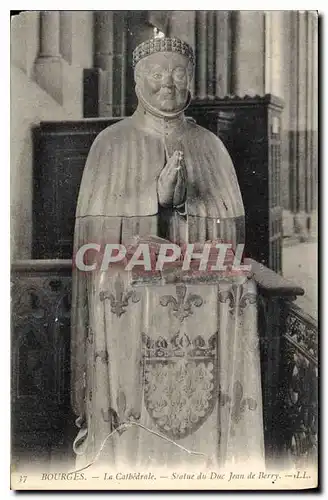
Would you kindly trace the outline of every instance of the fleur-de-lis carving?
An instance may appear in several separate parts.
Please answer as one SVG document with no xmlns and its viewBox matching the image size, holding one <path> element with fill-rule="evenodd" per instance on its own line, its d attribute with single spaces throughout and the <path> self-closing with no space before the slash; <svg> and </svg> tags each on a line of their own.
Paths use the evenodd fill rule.
<svg viewBox="0 0 328 500">
<path fill-rule="evenodd" d="M 243 396 L 244 394 L 243 387 L 240 381 L 237 380 L 234 384 L 233 389 L 233 397 L 231 400 L 230 396 L 220 391 L 219 397 L 220 405 L 223 406 L 228 405 L 231 409 L 231 417 L 233 422 L 237 424 L 240 420 L 247 407 L 250 410 L 256 410 L 257 406 L 257 402 L 252 398 L 244 398 Z"/>
<path fill-rule="evenodd" d="M 250 293 L 251 292 L 244 293 L 244 285 L 232 285 L 231 289 L 219 292 L 218 296 L 219 302 L 224 303 L 229 302 L 229 313 L 234 316 L 237 308 L 238 314 L 242 315 L 245 308 L 248 304 L 256 304 L 256 294 Z"/>
<path fill-rule="evenodd" d="M 131 290 L 125 291 L 124 287 L 124 283 L 120 274 L 118 274 L 115 283 L 114 287 L 115 291 L 115 295 L 110 292 L 106 292 L 102 291 L 99 295 L 101 301 L 109 299 L 111 307 L 111 312 L 119 317 L 125 313 L 130 300 L 134 303 L 140 302 L 140 298 L 135 290 Z"/>
<path fill-rule="evenodd" d="M 182 284 L 176 286 L 176 298 L 171 295 L 165 295 L 160 298 L 160 304 L 165 307 L 170 305 L 173 311 L 174 316 L 178 318 L 183 323 L 184 319 L 193 314 L 192 306 L 199 307 L 203 304 L 203 300 L 200 295 L 190 293 L 186 299 L 186 293 L 187 289 L 186 285 Z"/>
</svg>

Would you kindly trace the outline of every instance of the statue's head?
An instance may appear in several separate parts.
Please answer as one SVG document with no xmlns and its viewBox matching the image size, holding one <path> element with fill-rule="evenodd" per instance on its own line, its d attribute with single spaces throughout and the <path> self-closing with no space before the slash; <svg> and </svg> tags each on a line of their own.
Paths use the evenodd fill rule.
<svg viewBox="0 0 328 500">
<path fill-rule="evenodd" d="M 133 54 L 133 63 L 135 71 L 136 90 L 138 95 L 148 104 L 159 111 L 170 113 L 182 110 L 186 105 L 189 98 L 190 86 L 193 77 L 194 59 L 192 48 L 186 43 L 176 38 L 154 38 L 139 45 L 135 50 Z"/>
</svg>

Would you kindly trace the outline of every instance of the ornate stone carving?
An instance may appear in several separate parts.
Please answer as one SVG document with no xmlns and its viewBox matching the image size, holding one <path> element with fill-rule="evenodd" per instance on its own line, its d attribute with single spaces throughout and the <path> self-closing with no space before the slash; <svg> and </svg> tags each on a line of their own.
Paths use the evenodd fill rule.
<svg viewBox="0 0 328 500">
<path fill-rule="evenodd" d="M 125 313 L 128 306 L 130 300 L 134 303 L 140 302 L 140 297 L 135 290 L 124 290 L 124 283 L 119 273 L 114 284 L 115 291 L 115 295 L 110 292 L 100 292 L 99 296 L 101 301 L 109 299 L 111 307 L 111 312 L 118 317 L 120 317 Z"/>
<path fill-rule="evenodd" d="M 144 363 L 144 377 L 145 383 L 144 392 L 145 404 L 150 415 L 161 431 L 173 439 L 181 439 L 197 430 L 212 412 L 216 403 L 218 391 L 217 362 L 216 347 L 218 334 L 216 333 L 206 340 L 200 335 L 192 340 L 185 334 L 181 335 L 177 334 L 170 339 L 164 338 L 152 339 L 147 335 L 143 333 Z"/>
<path fill-rule="evenodd" d="M 286 328 L 283 343 L 283 381 L 280 393 L 282 397 L 282 410 L 283 420 L 280 424 L 283 436 L 282 446 L 293 461 L 297 468 L 309 466 L 317 459 L 318 443 L 318 364 L 317 355 L 318 349 L 316 325 L 314 321 L 293 304 L 287 304 L 287 310 L 285 328 Z"/>
<path fill-rule="evenodd" d="M 224 303 L 229 302 L 229 312 L 233 317 L 236 313 L 242 315 L 245 309 L 248 304 L 256 304 L 257 300 L 257 295 L 246 291 L 244 285 L 237 285 L 233 284 L 229 290 L 220 291 L 218 295 L 219 302 Z"/>
<path fill-rule="evenodd" d="M 165 295 L 160 298 L 160 304 L 164 307 L 170 306 L 173 311 L 173 315 L 178 318 L 181 323 L 189 316 L 193 314 L 192 308 L 193 304 L 196 307 L 201 307 L 203 303 L 203 300 L 200 295 L 189 293 L 186 299 L 186 294 L 187 288 L 185 284 L 181 284 L 176 286 L 176 298 L 171 295 Z"/>
<path fill-rule="evenodd" d="M 286 334 L 290 339 L 290 341 L 297 342 L 300 349 L 304 349 L 307 353 L 316 359 L 318 358 L 318 339 L 317 326 L 311 318 L 304 314 L 302 310 L 293 304 L 289 309 L 286 319 Z"/>
<path fill-rule="evenodd" d="M 69 365 L 69 345 L 71 278 L 67 276 L 28 270 L 12 274 L 12 289 L 11 293 L 12 307 L 12 378 L 13 426 L 16 440 L 33 440 L 35 432 L 52 432 L 56 430 L 59 439 L 60 434 L 59 430 L 63 427 L 63 415 L 69 411 L 69 373 L 67 369 Z"/>
<path fill-rule="evenodd" d="M 234 384 L 233 389 L 233 394 L 232 399 L 229 395 L 222 392 L 221 387 L 219 394 L 219 400 L 220 406 L 228 405 L 231 410 L 231 419 L 234 424 L 238 424 L 246 410 L 256 410 L 257 406 L 257 402 L 252 398 L 248 397 L 244 397 L 244 391 L 243 386 L 238 379 Z M 231 430 L 232 434 L 234 434 L 234 429 Z"/>
</svg>

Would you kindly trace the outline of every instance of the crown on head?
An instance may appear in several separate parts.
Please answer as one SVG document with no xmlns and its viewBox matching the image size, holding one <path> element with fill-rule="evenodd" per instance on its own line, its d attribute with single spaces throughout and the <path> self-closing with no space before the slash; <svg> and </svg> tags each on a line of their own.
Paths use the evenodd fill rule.
<svg viewBox="0 0 328 500">
<path fill-rule="evenodd" d="M 194 54 L 192 48 L 185 42 L 177 38 L 171 38 L 166 37 L 162 38 L 153 38 L 146 41 L 137 46 L 133 53 L 133 69 L 139 61 L 144 58 L 151 54 L 159 52 L 172 52 L 181 54 L 188 58 L 190 62 L 194 65 Z"/>
</svg>

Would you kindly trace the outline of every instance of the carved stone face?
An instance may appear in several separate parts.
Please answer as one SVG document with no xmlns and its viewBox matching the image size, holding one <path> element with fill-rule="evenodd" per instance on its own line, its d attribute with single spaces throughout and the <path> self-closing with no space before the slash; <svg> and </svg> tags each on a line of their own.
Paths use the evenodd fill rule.
<svg viewBox="0 0 328 500">
<path fill-rule="evenodd" d="M 145 101 L 159 111 L 170 112 L 175 112 L 183 109 L 187 101 L 191 78 L 192 74 L 190 64 L 188 59 L 180 54 L 168 52 L 158 52 L 150 55 L 143 59 L 137 64 L 135 75 L 137 87 L 139 92 Z"/>
</svg>

